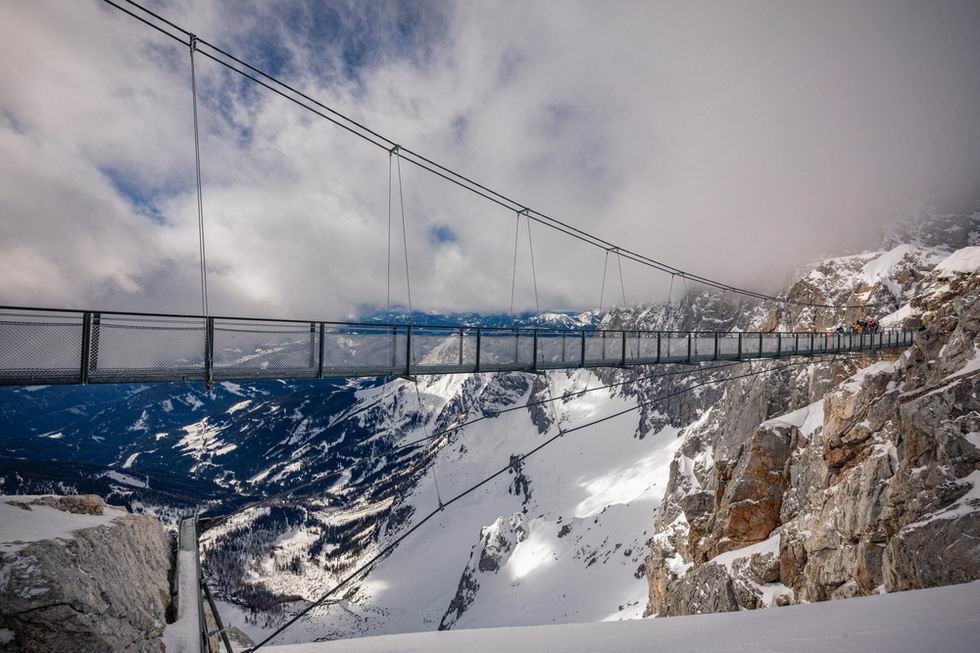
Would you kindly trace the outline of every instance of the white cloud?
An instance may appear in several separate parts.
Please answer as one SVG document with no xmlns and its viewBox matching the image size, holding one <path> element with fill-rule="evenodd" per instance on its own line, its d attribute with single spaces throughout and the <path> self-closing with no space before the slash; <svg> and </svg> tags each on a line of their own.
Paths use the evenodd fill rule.
<svg viewBox="0 0 980 653">
<path fill-rule="evenodd" d="M 816 254 L 874 243 L 879 221 L 921 199 L 955 205 L 975 200 L 980 162 L 978 9 L 975 3 L 942 2 L 943 11 L 915 3 L 794 4 L 759 2 L 708 5 L 665 3 L 461 3 L 454 5 L 331 5 L 342 36 L 369 40 L 373 49 L 354 68 L 324 29 L 296 29 L 324 18 L 308 5 L 179 2 L 154 4 L 159 11 L 247 59 L 278 67 L 291 82 L 393 138 L 551 215 L 676 265 L 768 291 L 795 265 Z M 192 311 L 199 307 L 188 62 L 186 51 L 109 7 L 96 1 L 7 3 L 0 24 L 0 264 L 3 302 Z M 199 57 L 203 163 L 212 311 L 333 318 L 348 316 L 362 304 L 384 304 L 388 155 Z M 515 216 L 402 163 L 415 306 L 435 310 L 505 309 L 509 305 Z M 603 253 L 534 226 L 535 255 L 543 308 L 598 305 Z M 629 300 L 663 296 L 668 281 L 627 262 L 624 266 Z M 396 203 L 393 251 L 394 299 L 404 304 L 404 268 Z M 519 306 L 533 307 L 525 236 L 522 229 Z M 456 241 L 434 243 L 430 231 L 441 224 L 452 228 Z M 400 30 L 407 11 L 417 11 L 410 31 Z"/>
</svg>

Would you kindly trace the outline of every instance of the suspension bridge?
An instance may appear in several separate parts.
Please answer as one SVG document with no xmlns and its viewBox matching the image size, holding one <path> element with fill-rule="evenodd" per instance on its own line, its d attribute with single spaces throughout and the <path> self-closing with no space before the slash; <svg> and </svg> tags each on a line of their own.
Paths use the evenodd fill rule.
<svg viewBox="0 0 980 653">
<path fill-rule="evenodd" d="M 740 361 L 797 358 L 801 360 L 689 385 L 608 416 L 568 428 L 557 425 L 558 432 L 481 480 L 413 520 L 412 525 L 382 546 L 379 551 L 249 650 L 262 648 L 312 610 L 371 570 L 376 562 L 438 514 L 564 436 L 701 387 L 774 372 L 832 355 L 894 351 L 913 345 L 913 332 L 889 329 L 868 333 L 655 331 L 619 329 L 502 328 L 455 324 L 443 325 L 259 318 L 216 315 L 210 312 L 199 129 L 196 56 L 241 77 L 382 150 L 388 157 L 388 240 L 386 309 L 391 306 L 393 180 L 395 172 L 405 258 L 405 278 L 409 315 L 412 301 L 401 165 L 403 160 L 516 216 L 510 307 L 514 313 L 519 238 L 522 218 L 526 225 L 536 309 L 540 310 L 531 231 L 532 223 L 604 251 L 599 308 L 603 308 L 610 255 L 617 259 L 622 302 L 626 305 L 623 260 L 669 275 L 671 298 L 675 278 L 712 290 L 804 309 L 863 312 L 869 304 L 848 305 L 802 301 L 741 288 L 681 269 L 591 234 L 505 195 L 392 140 L 133 1 L 102 0 L 106 4 L 188 49 L 190 60 L 201 295 L 201 314 L 144 313 L 27 306 L 0 306 L 0 386 L 204 381 L 209 386 L 218 381 L 273 379 L 331 379 L 365 377 L 400 377 L 415 379 L 420 375 L 519 372 L 686 364 L 694 366 L 715 361 L 733 361 L 723 367 L 736 367 Z M 202 572 L 198 551 L 199 525 L 196 517 L 181 523 L 179 548 L 186 558 L 178 574 L 187 581 L 179 602 L 179 618 L 193 620 L 198 638 L 186 650 L 209 650 L 210 635 L 225 633 Z M 407 448 L 441 440 L 469 423 L 490 417 L 482 416 L 401 446 Z M 203 605 L 206 597 L 219 630 L 208 632 Z M 278 496 L 286 498 L 304 487 L 299 485 Z"/>
<path fill-rule="evenodd" d="M 888 330 L 862 334 L 799 332 L 752 333 L 736 332 L 694 332 L 586 329 L 493 328 L 456 325 L 427 325 L 310 321 L 1 307 L 0 312 L 0 385 L 34 385 L 278 379 L 314 379 L 493 372 L 536 372 L 561 369 L 646 366 L 662 364 L 782 358 L 896 349 L 909 346 L 914 338 L 910 331 Z"/>
</svg>

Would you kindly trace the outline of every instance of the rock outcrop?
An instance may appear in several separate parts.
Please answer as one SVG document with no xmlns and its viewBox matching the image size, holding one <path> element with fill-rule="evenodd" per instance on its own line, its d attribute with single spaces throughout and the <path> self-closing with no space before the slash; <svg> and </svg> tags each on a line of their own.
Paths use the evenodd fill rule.
<svg viewBox="0 0 980 653">
<path fill-rule="evenodd" d="M 170 577 L 173 564 L 172 542 L 158 520 L 150 516 L 130 514 L 107 505 L 97 496 L 69 496 L 61 497 L 4 497 L 4 515 L 11 525 L 16 518 L 17 528 L 4 529 L 4 543 L 0 543 L 0 631 L 10 633 L 9 650 L 40 652 L 162 651 L 162 632 L 171 603 Z M 35 533 L 40 539 L 24 542 Z"/>
<path fill-rule="evenodd" d="M 668 488 L 656 520 L 647 567 L 650 597 L 647 613 L 674 615 L 809 602 L 971 581 L 980 576 L 980 274 L 940 263 L 936 270 L 920 276 L 908 255 L 895 258 L 894 270 L 902 273 L 912 300 L 904 310 L 906 327 L 917 329 L 915 346 L 901 355 L 858 361 L 859 370 L 825 394 L 828 376 L 841 380 L 842 367 L 827 375 L 805 406 L 805 392 L 781 397 L 784 415 L 772 418 L 772 405 L 762 398 L 780 393 L 771 378 L 766 390 L 740 391 L 733 385 L 718 405 L 721 414 L 730 401 L 743 402 L 736 415 L 757 415 L 768 420 L 747 430 L 743 418 L 724 426 L 711 414 L 689 431 L 672 465 Z M 881 278 L 878 286 L 889 287 L 891 278 Z M 872 293 L 863 286 L 854 292 Z"/>
</svg>

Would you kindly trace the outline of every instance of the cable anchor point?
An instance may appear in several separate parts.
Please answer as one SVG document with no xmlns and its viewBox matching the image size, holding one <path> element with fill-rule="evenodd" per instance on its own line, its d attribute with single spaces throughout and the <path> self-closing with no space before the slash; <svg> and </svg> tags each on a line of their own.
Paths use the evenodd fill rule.
<svg viewBox="0 0 980 653">
<path fill-rule="evenodd" d="M 393 147 L 388 150 L 390 156 L 398 156 L 401 149 L 401 147 L 399 144 L 395 144 Z"/>
<path fill-rule="evenodd" d="M 198 48 L 197 46 L 198 42 L 198 37 L 193 34 L 189 34 L 189 43 L 188 43 L 191 54 L 192 53 L 196 52 Z"/>
</svg>

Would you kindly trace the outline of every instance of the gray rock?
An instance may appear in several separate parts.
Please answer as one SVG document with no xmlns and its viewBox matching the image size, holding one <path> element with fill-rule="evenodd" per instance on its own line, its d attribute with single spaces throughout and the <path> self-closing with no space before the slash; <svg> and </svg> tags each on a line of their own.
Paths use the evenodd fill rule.
<svg viewBox="0 0 980 653">
<path fill-rule="evenodd" d="M 714 564 L 704 564 L 692 570 L 684 576 L 669 583 L 661 616 L 672 616 L 739 611 L 739 603 L 731 578 L 724 567 Z"/>
<path fill-rule="evenodd" d="M 171 540 L 157 519 L 143 515 L 125 515 L 105 525 L 77 530 L 71 539 L 37 541 L 0 557 L 0 627 L 14 632 L 10 651 L 54 652 L 162 651 L 161 637 L 171 599 L 170 583 L 173 561 Z M 43 502 L 53 507 L 91 514 L 101 514 L 102 499 L 87 496 L 55 498 Z"/>
</svg>

